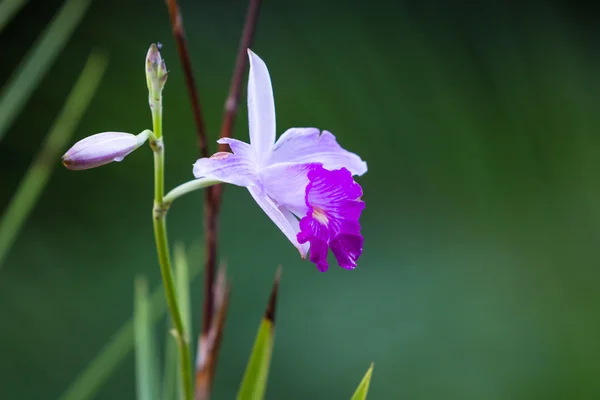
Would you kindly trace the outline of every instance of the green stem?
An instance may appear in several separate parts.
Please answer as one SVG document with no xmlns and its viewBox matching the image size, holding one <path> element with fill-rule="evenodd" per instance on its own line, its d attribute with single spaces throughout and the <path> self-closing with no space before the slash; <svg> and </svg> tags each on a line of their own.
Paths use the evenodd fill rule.
<svg viewBox="0 0 600 400">
<path fill-rule="evenodd" d="M 161 206 L 163 202 L 164 192 L 164 150 L 162 137 L 158 139 L 151 139 L 150 142 L 151 147 L 154 153 L 154 207 Z"/>
<path fill-rule="evenodd" d="M 169 249 L 166 226 L 166 206 L 163 199 L 164 191 L 164 148 L 162 140 L 162 103 L 160 93 L 157 98 L 151 98 L 151 107 L 153 119 L 153 129 L 155 137 L 151 139 L 150 145 L 154 153 L 154 168 L 155 186 L 153 216 L 154 231 L 158 257 L 167 303 L 175 330 L 174 335 L 178 345 L 181 376 L 184 396 L 185 400 L 193 400 L 191 358 L 189 344 L 185 332 L 180 309 L 177 299 Z"/>
<path fill-rule="evenodd" d="M 149 101 L 152 113 L 153 125 L 153 133 L 159 140 L 162 136 L 162 95 L 159 95 L 159 98 L 155 98 L 150 95 Z M 159 88 L 154 90 L 160 90 Z"/>
<path fill-rule="evenodd" d="M 154 226 L 155 237 L 159 261 L 168 307 L 172 318 L 173 324 L 175 330 L 174 335 L 177 341 L 180 358 L 180 366 L 183 390 L 186 400 L 193 400 L 192 383 L 191 358 L 188 343 L 188 339 L 185 334 L 181 312 L 176 297 L 174 280 L 171 266 L 166 227 L 165 214 L 160 212 L 155 211 Z"/>
<path fill-rule="evenodd" d="M 212 179 L 206 178 L 200 178 L 189 181 L 174 188 L 165 195 L 163 199 L 163 205 L 169 206 L 178 198 L 188 193 L 201 189 L 215 185 L 221 183 L 220 181 Z"/>
</svg>

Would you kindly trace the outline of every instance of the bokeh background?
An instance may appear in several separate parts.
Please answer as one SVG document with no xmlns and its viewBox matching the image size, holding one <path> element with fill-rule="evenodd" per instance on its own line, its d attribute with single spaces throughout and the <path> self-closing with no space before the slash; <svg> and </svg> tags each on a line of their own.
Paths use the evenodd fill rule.
<svg viewBox="0 0 600 400">
<path fill-rule="evenodd" d="M 220 257 L 227 260 L 233 290 L 215 386 L 215 400 L 235 397 L 278 263 L 283 265 L 276 340 L 267 399 L 348 399 L 371 361 L 375 362 L 370 399 L 592 399 L 600 397 L 600 315 L 599 311 L 600 163 L 600 68 L 597 6 L 565 2 L 509 4 L 495 1 L 468 2 L 308 1 L 264 2 L 253 48 L 268 64 L 274 85 L 279 133 L 292 126 L 314 126 L 334 132 L 343 146 L 360 154 L 369 164 L 369 173 L 360 179 L 367 207 L 362 218 L 365 246 L 359 267 L 350 273 L 333 265 L 325 275 L 303 260 L 242 188 L 227 187 L 222 211 Z M 57 399 L 132 314 L 134 276 L 147 275 L 153 287 L 160 285 L 150 217 L 152 202 L 152 155 L 144 147 L 123 162 L 84 172 L 67 171 L 57 162 L 52 178 L 0 269 L 0 397 L 4 399 Z M 189 179 L 197 153 L 192 116 L 164 1 L 94 1 L 73 35 L 0 144 L 0 207 L 5 208 L 93 47 L 110 55 L 108 71 L 71 142 L 96 132 L 114 130 L 136 133 L 151 126 L 143 64 L 149 43 L 160 41 L 170 74 L 164 94 L 168 188 Z M 181 8 L 211 142 L 216 141 L 247 3 L 231 0 L 198 2 L 181 0 Z M 5 83 L 62 2 L 56 0 L 30 1 L 0 34 L 0 83 Z M 169 214 L 170 237 L 187 245 L 193 265 L 202 265 L 202 196 L 197 193 L 179 201 Z M 129 353 L 96 394 L 96 399 L 132 399 L 135 393 L 133 353 Z M 199 326 L 203 282 L 199 276 L 192 284 L 195 328 Z M 248 139 L 246 109 L 243 101 L 235 133 L 238 139 Z M 163 342 L 166 324 L 157 324 L 158 339 Z"/>
</svg>

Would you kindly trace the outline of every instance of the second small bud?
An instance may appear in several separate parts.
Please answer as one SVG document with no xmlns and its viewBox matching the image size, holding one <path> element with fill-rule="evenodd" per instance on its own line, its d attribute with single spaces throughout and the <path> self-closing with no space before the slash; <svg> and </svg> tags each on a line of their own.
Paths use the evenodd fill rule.
<svg viewBox="0 0 600 400">
<path fill-rule="evenodd" d="M 154 98 L 158 98 L 163 89 L 168 76 L 168 72 L 164 60 L 163 60 L 159 50 L 160 45 L 152 44 L 148 50 L 145 62 L 147 84 L 150 95 Z"/>
</svg>

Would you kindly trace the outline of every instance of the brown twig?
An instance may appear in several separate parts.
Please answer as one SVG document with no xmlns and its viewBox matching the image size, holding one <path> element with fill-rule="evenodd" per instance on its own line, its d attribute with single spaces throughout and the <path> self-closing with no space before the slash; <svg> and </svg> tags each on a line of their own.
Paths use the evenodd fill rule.
<svg viewBox="0 0 600 400">
<path fill-rule="evenodd" d="M 213 291 L 216 265 L 218 236 L 218 213 L 219 209 L 217 192 L 220 192 L 219 185 L 208 188 L 205 192 L 205 205 L 204 210 L 205 226 L 206 252 L 204 282 L 204 296 L 200 345 L 202 345 L 202 337 L 206 337 L 210 330 L 214 308 L 214 296 Z"/>
<path fill-rule="evenodd" d="M 209 153 L 206 136 L 206 129 L 201 109 L 199 98 L 196 87 L 188 49 L 184 34 L 183 22 L 177 0 L 167 0 L 168 7 L 173 34 L 176 40 L 178 53 L 184 72 L 186 84 L 195 121 L 198 147 L 202 157 L 208 157 Z M 207 335 L 210 327 L 214 305 L 214 300 L 212 295 L 216 264 L 217 236 L 217 218 L 218 208 L 214 188 L 207 188 L 205 192 L 205 202 L 204 211 L 206 246 L 206 253 L 204 287 L 204 297 L 202 319 L 202 335 Z"/>
<path fill-rule="evenodd" d="M 223 327 L 226 314 L 229 295 L 229 285 L 225 281 L 221 284 L 214 285 L 215 276 L 218 236 L 218 216 L 222 194 L 222 186 L 218 185 L 206 190 L 205 205 L 205 221 L 206 253 L 202 329 L 199 341 L 199 355 L 196 373 L 196 399 L 209 399 Z M 261 3 L 261 0 L 250 0 L 228 96 L 226 102 L 223 123 L 221 129 L 221 137 L 231 137 L 236 116 L 241 92 L 243 77 L 247 61 L 246 51 L 252 44 Z M 206 130 L 193 75 L 189 54 L 184 35 L 183 24 L 177 0 L 166 0 L 168 6 L 172 28 L 177 44 L 177 49 L 184 72 L 195 121 L 200 152 L 203 157 L 208 157 L 208 148 L 206 140 Z M 217 293 L 218 289 L 222 292 L 225 299 L 219 304 Z M 220 145 L 220 151 L 226 150 L 226 146 Z"/>
<path fill-rule="evenodd" d="M 221 137 L 231 137 L 238 108 L 239 101 L 241 96 L 241 91 L 244 74 L 248 57 L 247 54 L 247 49 L 251 47 L 253 40 L 261 4 L 261 0 L 250 0 L 250 4 L 247 12 L 245 25 L 243 31 L 239 46 L 235 67 L 231 81 L 229 93 L 226 101 L 223 122 L 221 128 Z M 227 145 L 220 145 L 219 151 L 227 151 Z"/>
<path fill-rule="evenodd" d="M 197 360 L 196 364 L 197 368 L 195 380 L 196 381 L 195 400 L 202 400 L 210 398 L 210 392 L 216 369 L 222 336 L 224 329 L 229 302 L 229 298 L 231 287 L 230 283 L 226 280 L 226 271 L 223 265 L 219 272 L 219 276 L 214 286 L 215 290 L 214 294 L 215 304 L 215 308 L 209 332 L 200 343 L 203 347 L 199 347 Z"/>
<path fill-rule="evenodd" d="M 261 0 L 250 0 L 243 31 L 239 47 L 229 92 L 225 105 L 223 123 L 221 129 L 221 137 L 231 137 L 241 94 L 243 77 L 247 62 L 247 50 L 252 44 L 260 8 Z M 216 364 L 223 324 L 221 323 L 216 326 L 211 326 L 214 317 L 206 311 L 214 309 L 212 300 L 205 297 L 203 321 L 203 328 L 199 340 L 199 348 L 208 348 L 209 354 L 204 358 L 205 362 L 197 364 L 196 373 L 196 400 L 205 400 L 209 398 Z M 206 214 L 207 232 L 207 258 L 206 269 L 213 269 L 216 262 L 218 214 L 219 213 L 223 189 L 222 184 L 213 187 L 211 191 L 207 192 L 207 204 L 209 204 L 210 212 Z M 205 280 L 205 294 L 214 292 L 212 285 L 207 287 L 209 280 Z M 227 151 L 227 145 L 220 145 L 219 151 Z M 225 315 L 220 312 L 218 316 L 224 319 Z M 215 339 L 211 340 L 214 334 Z"/>
<path fill-rule="evenodd" d="M 247 49 L 252 46 L 261 4 L 261 0 L 251 0 L 246 15 L 245 23 L 239 46 L 234 70 L 227 99 L 226 100 L 224 110 L 224 116 L 221 128 L 220 137 L 232 137 L 235 121 L 237 114 L 239 102 L 241 95 L 244 72 L 246 68 L 247 60 Z M 211 200 L 215 207 L 216 215 L 219 211 L 224 188 L 221 184 L 213 187 Z M 227 151 L 229 146 L 225 144 L 219 144 L 219 151 Z"/>
<path fill-rule="evenodd" d="M 232 137 L 234 125 L 237 114 L 244 74 L 247 62 L 247 49 L 251 47 L 254 37 L 261 4 L 261 0 L 250 0 L 242 35 L 239 46 L 234 70 L 227 99 L 225 103 L 224 116 L 221 128 L 220 137 Z M 211 194 L 218 213 L 224 188 L 222 185 L 215 186 Z M 219 144 L 219 151 L 223 152 L 228 150 L 227 144 Z"/>
<path fill-rule="evenodd" d="M 208 188 L 205 192 L 205 200 L 204 211 L 206 246 L 206 255 L 204 281 L 204 295 L 202 319 L 202 330 L 200 342 L 201 346 L 198 350 L 198 362 L 205 377 L 197 384 L 196 399 L 200 393 L 200 399 L 209 399 L 212 368 L 205 368 L 213 359 L 211 355 L 214 350 L 207 339 L 209 336 L 215 302 L 213 290 L 216 263 L 217 241 L 217 218 L 218 208 L 214 188 Z M 209 152 L 207 142 L 205 124 L 196 87 L 188 49 L 184 34 L 183 23 L 177 0 L 167 0 L 168 7 L 172 29 L 177 45 L 177 49 L 184 73 L 187 88 L 196 127 L 197 143 L 201 157 L 209 157 Z M 197 371 L 196 377 L 197 381 L 199 376 Z"/>
<path fill-rule="evenodd" d="M 208 157 L 209 153 L 207 143 L 206 128 L 195 83 L 189 52 L 187 48 L 187 43 L 185 37 L 181 15 L 177 0 L 166 0 L 169 12 L 172 31 L 176 41 L 177 50 L 184 73 L 187 88 L 196 127 L 197 139 L 197 143 L 202 157 Z"/>
</svg>

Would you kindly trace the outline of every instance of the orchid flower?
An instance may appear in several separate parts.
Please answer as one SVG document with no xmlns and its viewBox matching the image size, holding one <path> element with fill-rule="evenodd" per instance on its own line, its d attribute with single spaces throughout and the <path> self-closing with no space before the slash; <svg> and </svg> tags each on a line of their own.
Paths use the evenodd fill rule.
<svg viewBox="0 0 600 400">
<path fill-rule="evenodd" d="M 201 158 L 194 165 L 193 172 L 196 178 L 209 178 L 236 185 L 246 187 L 258 204 L 299 251 L 303 259 L 310 252 L 310 259 L 322 273 L 328 269 L 327 256 L 329 248 L 342 268 L 354 269 L 363 247 L 363 237 L 360 232 L 359 218 L 364 206 L 361 186 L 353 180 L 353 175 L 363 175 L 367 170 L 367 165 L 359 156 L 343 149 L 337 142 L 333 134 L 327 131 L 320 132 L 318 128 L 290 128 L 275 142 L 276 132 L 274 98 L 268 69 L 264 61 L 249 49 L 250 68 L 247 94 L 250 144 L 230 138 L 222 138 L 217 143 L 229 145 L 233 153 L 219 152 L 208 158 Z"/>
</svg>

